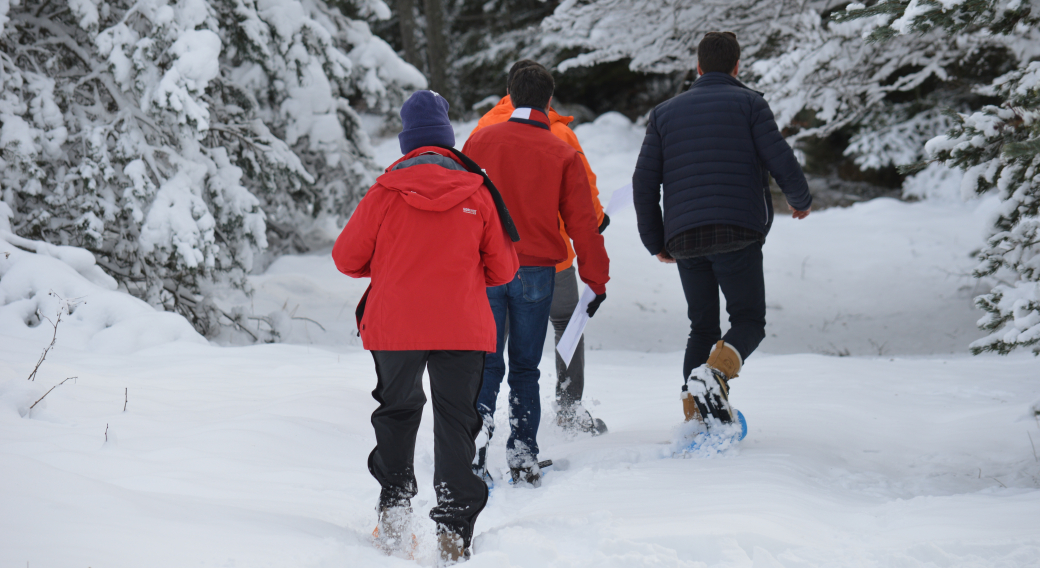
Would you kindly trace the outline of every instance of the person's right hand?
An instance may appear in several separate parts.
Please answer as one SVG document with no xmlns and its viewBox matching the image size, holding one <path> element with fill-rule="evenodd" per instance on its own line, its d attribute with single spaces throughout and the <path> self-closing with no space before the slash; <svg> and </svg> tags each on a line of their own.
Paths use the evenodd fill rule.
<svg viewBox="0 0 1040 568">
<path fill-rule="evenodd" d="M 661 252 L 656 255 L 659 260 L 664 263 L 676 263 L 676 261 L 666 250 L 662 250 Z"/>
</svg>

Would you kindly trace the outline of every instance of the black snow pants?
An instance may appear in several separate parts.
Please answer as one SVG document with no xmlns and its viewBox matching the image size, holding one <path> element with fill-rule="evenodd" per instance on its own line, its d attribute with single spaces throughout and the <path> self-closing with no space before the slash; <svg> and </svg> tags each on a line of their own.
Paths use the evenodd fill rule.
<svg viewBox="0 0 1040 568">
<path fill-rule="evenodd" d="M 429 515 L 439 525 L 461 535 L 466 546 L 470 546 L 475 520 L 488 500 L 488 489 L 483 480 L 474 473 L 471 465 L 475 454 L 475 440 L 483 422 L 475 406 L 483 379 L 484 351 L 372 351 L 379 383 L 371 394 L 380 405 L 372 415 L 377 445 L 368 458 L 369 470 L 381 486 L 380 507 L 408 506 L 418 491 L 413 467 L 416 438 L 426 397 L 422 385 L 423 370 L 429 370 L 434 420 L 434 485 L 438 502 Z"/>
</svg>

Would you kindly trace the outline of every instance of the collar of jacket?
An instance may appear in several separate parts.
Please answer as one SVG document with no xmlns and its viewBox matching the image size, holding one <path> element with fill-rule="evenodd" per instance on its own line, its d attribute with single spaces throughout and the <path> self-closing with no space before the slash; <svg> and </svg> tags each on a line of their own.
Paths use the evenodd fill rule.
<svg viewBox="0 0 1040 568">
<path fill-rule="evenodd" d="M 509 121 L 512 122 L 517 122 L 545 129 L 550 131 L 550 122 L 547 113 L 542 109 L 530 107 L 521 107 L 514 110 Z"/>
<path fill-rule="evenodd" d="M 503 122 L 507 120 L 515 109 L 512 105 L 509 95 L 505 95 L 491 110 L 490 109 L 480 121 L 484 122 L 486 118 L 492 120 L 483 126 L 485 126 L 499 122 Z M 574 116 L 567 116 L 559 114 L 554 108 L 550 106 L 548 112 L 550 126 L 557 123 L 568 125 L 574 120 Z"/>
<path fill-rule="evenodd" d="M 734 77 L 728 74 L 720 72 L 709 72 L 702 75 L 690 86 L 689 90 L 700 87 L 721 84 L 726 84 L 742 88 L 764 96 L 764 93 L 755 90 L 750 88 Z"/>
<path fill-rule="evenodd" d="M 390 173 L 400 163 L 426 153 L 435 153 L 448 158 L 465 167 L 459 159 L 454 156 L 450 150 L 436 146 L 421 146 L 406 154 L 384 169 L 384 173 Z"/>
</svg>

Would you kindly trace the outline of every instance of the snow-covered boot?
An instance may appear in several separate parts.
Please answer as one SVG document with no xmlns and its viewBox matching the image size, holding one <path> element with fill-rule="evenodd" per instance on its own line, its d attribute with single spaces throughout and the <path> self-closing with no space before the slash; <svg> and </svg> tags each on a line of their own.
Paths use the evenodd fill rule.
<svg viewBox="0 0 1040 568">
<path fill-rule="evenodd" d="M 469 559 L 471 555 L 470 549 L 465 547 L 463 538 L 459 535 L 448 528 L 443 526 L 438 526 L 437 534 L 438 538 L 439 566 L 450 566 Z"/>
<path fill-rule="evenodd" d="M 388 555 L 401 552 L 411 558 L 417 545 L 416 535 L 410 533 L 412 510 L 410 506 L 390 506 L 388 507 L 380 507 L 378 522 L 372 534 L 377 546 Z M 410 534 L 410 538 L 405 537 Z"/>
<path fill-rule="evenodd" d="M 723 423 L 731 423 L 737 418 L 728 400 L 729 388 L 728 381 L 738 376 L 742 366 L 742 358 L 735 348 L 720 339 L 713 348 L 706 364 L 692 371 L 682 389 L 681 397 L 686 421 L 697 421 L 704 424 L 709 417 L 714 418 Z"/>
<path fill-rule="evenodd" d="M 530 466 L 514 467 L 510 467 L 512 482 L 515 486 L 522 483 L 536 488 L 541 486 L 541 471 L 539 465 L 536 463 Z"/>
<path fill-rule="evenodd" d="M 595 436 L 607 433 L 608 429 L 603 420 L 597 418 L 593 418 L 580 402 L 560 407 L 557 413 L 557 425 L 567 431 L 577 433 L 588 433 Z"/>
</svg>

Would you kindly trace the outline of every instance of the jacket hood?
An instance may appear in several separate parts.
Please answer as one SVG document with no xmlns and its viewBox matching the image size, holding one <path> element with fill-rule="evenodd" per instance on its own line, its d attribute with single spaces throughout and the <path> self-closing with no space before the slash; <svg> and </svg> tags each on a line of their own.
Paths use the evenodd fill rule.
<svg viewBox="0 0 1040 568">
<path fill-rule="evenodd" d="M 407 154 L 390 167 L 387 172 L 377 178 L 376 182 L 390 190 L 399 192 L 407 204 L 417 209 L 431 211 L 444 211 L 457 205 L 483 186 L 483 177 L 469 172 L 453 170 L 434 164 L 419 164 L 393 170 L 394 165 L 428 152 L 432 152 L 454 159 L 448 151 L 435 147 L 426 146 L 418 148 Z"/>
<path fill-rule="evenodd" d="M 484 116 L 498 118 L 497 122 L 503 122 L 509 119 L 515 109 L 508 94 L 506 95 Z M 573 116 L 564 116 L 559 114 L 550 106 L 548 113 L 550 125 L 558 122 L 566 125 L 570 123 L 574 120 Z"/>
</svg>

